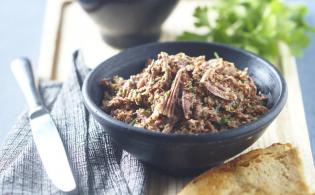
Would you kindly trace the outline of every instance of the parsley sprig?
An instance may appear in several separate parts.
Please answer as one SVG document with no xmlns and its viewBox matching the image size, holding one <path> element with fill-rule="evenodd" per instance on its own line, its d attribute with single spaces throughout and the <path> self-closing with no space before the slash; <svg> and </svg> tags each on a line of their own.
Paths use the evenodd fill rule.
<svg viewBox="0 0 315 195">
<path fill-rule="evenodd" d="M 196 28 L 203 29 L 205 33 L 185 32 L 177 38 L 180 40 L 214 41 L 233 45 L 253 52 L 275 63 L 279 55 L 279 42 L 285 43 L 289 48 L 292 54 L 296 56 L 301 56 L 303 48 L 307 47 L 310 41 L 309 33 L 315 33 L 315 28 L 306 23 L 305 16 L 307 12 L 307 8 L 303 5 L 293 4 L 287 4 L 279 0 L 216 0 L 213 6 L 209 7 L 197 7 L 194 12 L 195 22 L 194 24 Z M 217 14 L 216 18 L 210 21 L 209 12 L 213 12 Z"/>
</svg>

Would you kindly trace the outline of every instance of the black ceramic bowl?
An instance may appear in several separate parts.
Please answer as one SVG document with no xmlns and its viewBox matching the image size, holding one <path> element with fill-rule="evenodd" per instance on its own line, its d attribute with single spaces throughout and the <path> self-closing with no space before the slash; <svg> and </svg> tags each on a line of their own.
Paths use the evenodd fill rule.
<svg viewBox="0 0 315 195">
<path fill-rule="evenodd" d="M 287 93 L 287 89 L 285 81 L 279 72 L 268 62 L 257 56 L 246 51 L 219 44 L 198 42 L 167 42 L 163 43 L 154 43 L 140 46 L 128 49 L 116 55 L 102 63 L 91 72 L 87 77 L 84 82 L 82 90 L 86 107 L 98 122 L 105 128 L 116 143 L 124 149 L 135 156 L 139 159 L 157 168 L 164 170 L 172 174 L 179 174 L 184 175 L 205 169 L 218 164 L 238 154 L 251 145 L 261 136 L 268 125 L 272 122 L 282 109 L 286 101 Z M 138 128 L 117 120 L 113 118 L 100 109 L 100 105 L 103 94 L 103 90 L 99 83 L 102 78 L 117 75 L 127 78 L 131 75 L 138 73 L 144 66 L 147 59 L 152 58 L 156 58 L 157 54 L 162 51 L 172 54 L 183 52 L 191 56 L 205 55 L 208 59 L 213 57 L 214 52 L 217 52 L 220 56 L 229 61 L 234 62 L 237 67 L 241 69 L 248 67 L 248 72 L 255 82 L 261 92 L 268 97 L 267 105 L 270 110 L 264 115 L 257 120 L 237 128 L 227 130 L 216 133 L 187 135 L 189 134 L 166 134 L 155 132 L 142 128 Z"/>
</svg>

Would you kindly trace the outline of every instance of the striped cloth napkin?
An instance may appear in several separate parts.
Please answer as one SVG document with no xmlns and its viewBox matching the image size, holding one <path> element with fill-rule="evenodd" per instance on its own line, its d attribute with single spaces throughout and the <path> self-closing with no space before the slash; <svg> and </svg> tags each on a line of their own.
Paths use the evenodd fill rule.
<svg viewBox="0 0 315 195">
<path fill-rule="evenodd" d="M 73 67 L 68 78 L 64 83 L 54 82 L 42 82 L 40 85 L 40 92 L 46 105 L 50 110 L 53 119 L 58 129 L 65 147 L 77 184 L 77 188 L 69 194 L 141 194 L 145 193 L 147 177 L 145 166 L 131 155 L 120 148 L 110 139 L 107 133 L 92 117 L 85 108 L 83 104 L 81 90 L 82 83 L 89 70 L 84 65 L 81 55 L 78 51 L 74 53 Z M 0 148 L 0 194 L 64 194 L 53 185 L 46 174 L 38 154 L 33 140 L 28 118 L 27 112 L 23 112 L 20 116 L 7 138 L 5 142 Z"/>
</svg>

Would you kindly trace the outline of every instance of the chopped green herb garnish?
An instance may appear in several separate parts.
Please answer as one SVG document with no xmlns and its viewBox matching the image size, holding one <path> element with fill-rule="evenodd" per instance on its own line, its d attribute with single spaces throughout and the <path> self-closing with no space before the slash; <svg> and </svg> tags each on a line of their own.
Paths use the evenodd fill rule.
<svg viewBox="0 0 315 195">
<path fill-rule="evenodd" d="M 129 124 L 133 126 L 136 122 L 136 119 L 133 119 Z"/>
<path fill-rule="evenodd" d="M 195 93 L 195 89 L 192 87 L 190 87 L 189 90 L 191 93 Z"/>
<path fill-rule="evenodd" d="M 220 57 L 217 52 L 214 52 L 214 55 L 216 59 L 219 59 Z"/>
<path fill-rule="evenodd" d="M 229 123 L 229 119 L 224 117 L 222 117 L 219 122 L 221 125 L 227 125 Z"/>
<path fill-rule="evenodd" d="M 185 86 L 187 88 L 185 89 L 192 93 L 195 93 L 195 87 L 194 89 L 193 85 L 191 81 L 188 81 Z"/>
<path fill-rule="evenodd" d="M 145 115 L 150 115 L 152 112 L 150 108 L 145 109 L 143 112 Z"/>
</svg>

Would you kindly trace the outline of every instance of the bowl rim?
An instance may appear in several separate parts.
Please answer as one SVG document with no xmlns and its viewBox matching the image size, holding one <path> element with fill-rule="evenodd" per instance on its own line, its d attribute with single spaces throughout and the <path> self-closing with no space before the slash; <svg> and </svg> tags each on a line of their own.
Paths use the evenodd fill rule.
<svg viewBox="0 0 315 195">
<path fill-rule="evenodd" d="M 216 141 L 246 136 L 254 133 L 269 125 L 280 112 L 286 103 L 287 97 L 287 85 L 285 80 L 279 71 L 267 60 L 251 52 L 242 49 L 219 43 L 212 42 L 192 41 L 171 41 L 167 42 L 160 42 L 150 43 L 126 49 L 111 57 L 102 62 L 89 73 L 84 80 L 82 88 L 83 100 L 86 107 L 91 113 L 99 118 L 102 118 L 106 121 L 114 125 L 123 128 L 116 128 L 117 130 L 124 131 L 127 133 L 137 133 L 143 136 L 156 137 L 162 138 L 166 141 L 203 142 L 207 142 Z M 136 127 L 116 119 L 104 112 L 98 105 L 94 103 L 88 92 L 88 87 L 93 77 L 102 66 L 106 65 L 106 61 L 110 60 L 123 53 L 128 52 L 146 47 L 153 47 L 159 45 L 168 45 L 170 44 L 197 44 L 210 45 L 236 51 L 244 54 L 261 62 L 267 66 L 271 71 L 280 81 L 281 92 L 278 100 L 268 112 L 260 117 L 256 120 L 236 128 L 227 129 L 222 131 L 211 133 L 182 134 L 176 133 L 170 133 L 170 134 L 149 130 L 144 128 Z"/>
</svg>

